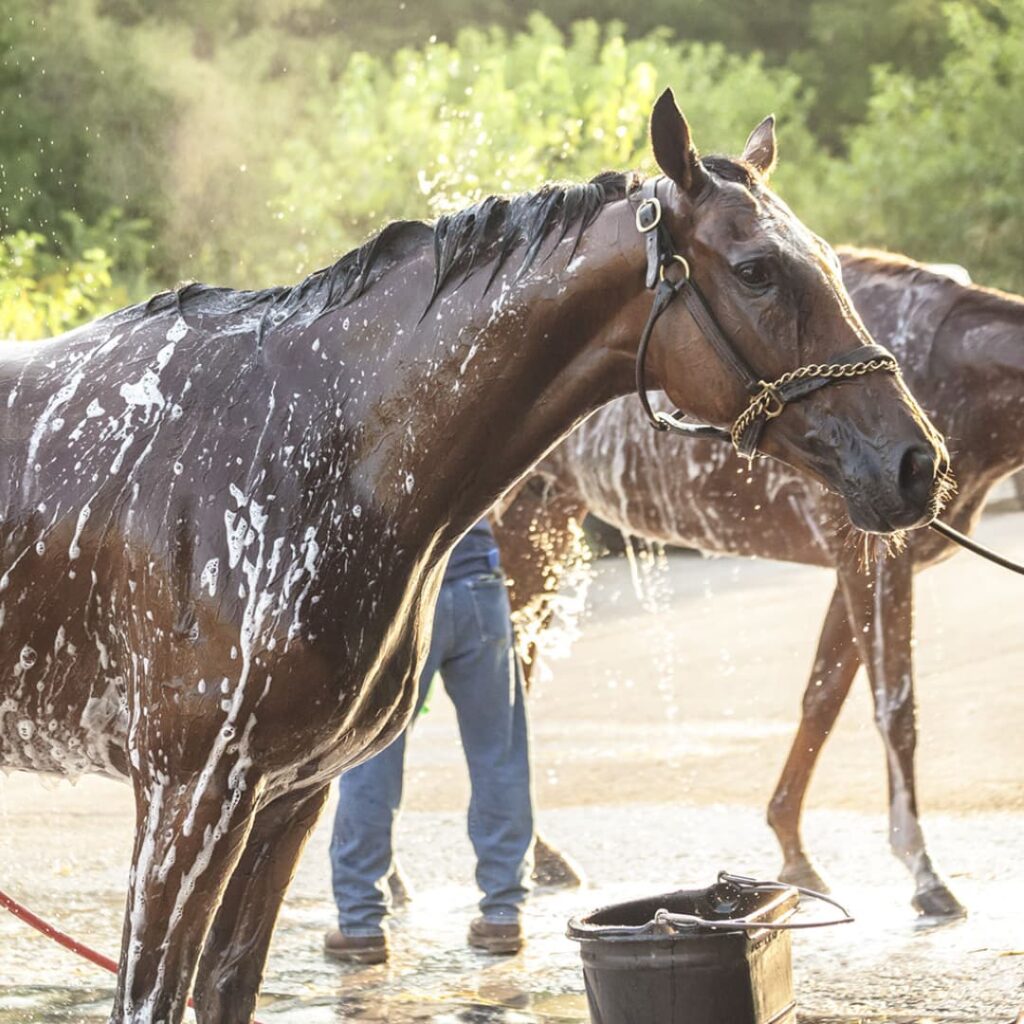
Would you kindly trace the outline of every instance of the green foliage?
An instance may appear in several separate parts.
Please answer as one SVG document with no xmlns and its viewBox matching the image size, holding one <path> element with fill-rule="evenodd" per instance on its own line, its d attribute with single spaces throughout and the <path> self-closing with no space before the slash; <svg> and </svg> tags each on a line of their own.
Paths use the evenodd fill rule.
<svg viewBox="0 0 1024 1024">
<path fill-rule="evenodd" d="M 12 294 L 24 311 L 27 268 L 48 281 L 38 295 L 68 296 L 72 314 L 47 314 L 32 324 L 67 325 L 89 305 L 194 278 L 250 287 L 283 281 L 334 259 L 390 219 L 434 216 L 491 192 L 531 189 L 552 178 L 586 178 L 603 169 L 649 169 L 645 126 L 651 102 L 662 86 L 672 85 L 703 151 L 737 152 L 752 126 L 769 110 L 778 115 L 782 159 L 775 184 L 798 213 L 826 237 L 906 249 L 918 257 L 963 261 L 980 280 L 1023 289 L 1020 126 L 1024 97 L 1024 0 L 862 0 L 774 0 L 653 0 L 630 7 L 617 0 L 94 0 L 10 0 L 0 21 L 0 237 L 5 248 L 0 316 L 10 326 Z M 101 264 L 115 285 L 101 285 Z"/>
<path fill-rule="evenodd" d="M 159 198 L 163 188 L 164 135 L 171 111 L 164 96 L 153 86 L 146 68 L 135 59 L 122 31 L 98 22 L 80 0 L 50 0 L 46 5 L 8 5 L 11 13 L 0 20 L 0 232 L 20 228 L 42 232 L 59 244 L 64 224 L 62 211 L 73 210 L 88 223 L 97 220 L 112 206 L 124 207 L 131 215 L 159 221 Z"/>
<path fill-rule="evenodd" d="M 389 219 L 430 216 L 471 203 L 487 193 L 529 190 L 548 179 L 589 177 L 604 169 L 650 168 L 646 129 L 651 106 L 660 89 L 671 82 L 691 122 L 698 144 L 707 151 L 739 151 L 751 129 L 773 108 L 781 116 L 783 145 L 794 165 L 814 149 L 804 123 L 805 104 L 797 77 L 783 70 L 766 70 L 758 57 L 738 58 L 719 46 L 674 44 L 664 32 L 629 41 L 618 24 L 576 23 L 567 39 L 546 17 L 533 15 L 528 30 L 509 36 L 501 30 L 463 30 L 453 43 L 433 42 L 420 49 L 402 49 L 389 61 L 357 53 L 336 82 L 325 78 L 304 112 L 306 122 L 316 126 L 283 147 L 274 169 L 285 190 L 277 205 L 290 230 L 298 232 L 294 245 L 304 266 L 333 259 Z"/>
<path fill-rule="evenodd" d="M 809 121 L 817 137 L 833 151 L 842 151 L 843 131 L 865 118 L 873 87 L 872 69 L 879 64 L 915 77 L 929 77 L 940 64 L 949 46 L 948 20 L 945 15 L 945 0 L 826 0 L 816 0 L 807 11 L 805 40 L 791 52 L 775 51 L 774 59 L 786 62 L 817 95 Z"/>
<path fill-rule="evenodd" d="M 6 236 L 0 236 L 0 338 L 26 340 L 46 337 L 58 334 L 125 304 L 128 296 L 123 287 L 115 285 L 111 273 L 112 259 L 101 247 L 89 246 L 71 261 L 55 254 L 42 234 L 18 231 Z"/>
<path fill-rule="evenodd" d="M 970 4 L 955 4 L 947 9 L 953 49 L 934 76 L 920 81 L 907 74 L 877 68 L 868 120 L 849 135 L 849 159 L 833 161 L 818 198 L 809 202 L 819 229 L 831 238 L 901 250 L 923 259 L 964 263 L 978 281 L 1024 292 L 1024 190 L 1024 151 L 1019 143 L 1024 127 L 1024 4 L 1007 2 L 999 7 L 998 18 L 981 16 Z"/>
</svg>

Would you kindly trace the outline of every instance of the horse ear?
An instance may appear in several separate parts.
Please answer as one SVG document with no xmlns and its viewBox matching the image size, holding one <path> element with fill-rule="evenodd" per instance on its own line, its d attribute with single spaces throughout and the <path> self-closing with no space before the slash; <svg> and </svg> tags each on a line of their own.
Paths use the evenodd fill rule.
<svg viewBox="0 0 1024 1024">
<path fill-rule="evenodd" d="M 662 172 L 684 191 L 693 194 L 702 188 L 707 177 L 697 151 L 691 141 L 689 126 L 677 106 L 671 89 L 666 88 L 654 105 L 650 121 L 650 133 L 653 152 L 657 163 Z"/>
<path fill-rule="evenodd" d="M 777 146 L 775 132 L 775 115 L 769 115 L 757 125 L 748 138 L 744 149 L 742 159 L 753 166 L 766 178 L 771 174 L 777 164 Z"/>
</svg>

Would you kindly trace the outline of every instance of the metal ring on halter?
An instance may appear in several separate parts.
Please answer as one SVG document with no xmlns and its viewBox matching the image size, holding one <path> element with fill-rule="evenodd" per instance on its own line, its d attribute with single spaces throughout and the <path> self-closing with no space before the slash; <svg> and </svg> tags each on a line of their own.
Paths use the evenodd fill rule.
<svg viewBox="0 0 1024 1024">
<path fill-rule="evenodd" d="M 666 268 L 674 262 L 679 264 L 683 269 L 683 276 L 678 283 L 684 283 L 690 279 L 690 267 L 688 261 L 682 256 L 678 254 L 672 254 L 659 268 L 659 280 L 664 281 L 666 277 Z"/>
<path fill-rule="evenodd" d="M 762 392 L 757 397 L 761 405 L 761 415 L 768 419 L 773 419 L 780 415 L 785 407 L 785 403 L 772 384 L 761 380 Z"/>
<path fill-rule="evenodd" d="M 640 233 L 646 233 L 656 228 L 660 223 L 662 216 L 662 208 L 658 198 L 655 196 L 644 200 L 638 205 L 635 215 L 635 221 L 637 229 Z M 643 224 L 641 218 L 644 211 L 649 208 L 654 211 L 653 220 L 648 224 Z"/>
</svg>

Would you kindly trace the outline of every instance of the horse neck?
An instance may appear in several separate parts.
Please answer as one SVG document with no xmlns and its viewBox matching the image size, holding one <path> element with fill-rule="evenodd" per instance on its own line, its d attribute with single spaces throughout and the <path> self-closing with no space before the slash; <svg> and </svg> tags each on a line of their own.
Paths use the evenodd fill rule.
<svg viewBox="0 0 1024 1024">
<path fill-rule="evenodd" d="M 650 300 L 643 287 L 643 251 L 628 202 L 618 200 L 605 207 L 574 248 L 574 239 L 564 240 L 520 280 L 516 279 L 517 253 L 508 260 L 508 268 L 485 290 L 489 269 L 483 266 L 465 283 L 442 295 L 394 354 L 393 365 L 419 367 L 395 393 L 378 395 L 377 404 L 393 411 L 396 402 L 403 404 L 404 429 L 383 430 L 369 483 L 377 500 L 386 506 L 391 520 L 403 523 L 403 542 L 417 549 L 426 543 L 440 554 L 540 458 L 595 408 L 632 388 L 635 346 Z"/>
</svg>

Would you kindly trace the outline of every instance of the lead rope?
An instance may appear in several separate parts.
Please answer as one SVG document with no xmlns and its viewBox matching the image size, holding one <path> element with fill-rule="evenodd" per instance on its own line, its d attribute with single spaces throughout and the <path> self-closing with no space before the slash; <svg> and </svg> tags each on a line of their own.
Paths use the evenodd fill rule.
<svg viewBox="0 0 1024 1024">
<path fill-rule="evenodd" d="M 116 962 L 54 927 L 0 889 L 0 906 L 7 910 L 14 916 L 58 944 L 97 966 L 101 967 L 114 975 L 118 975 L 118 966 Z M 194 1001 L 189 997 L 187 1004 L 190 1008 L 194 1008 Z M 254 1017 L 252 1024 L 261 1024 Z"/>
<path fill-rule="evenodd" d="M 942 521 L 934 518 L 928 525 L 931 529 L 967 550 L 978 556 L 1013 572 L 1024 575 L 1024 565 L 1013 561 L 974 540 Z"/>
</svg>

